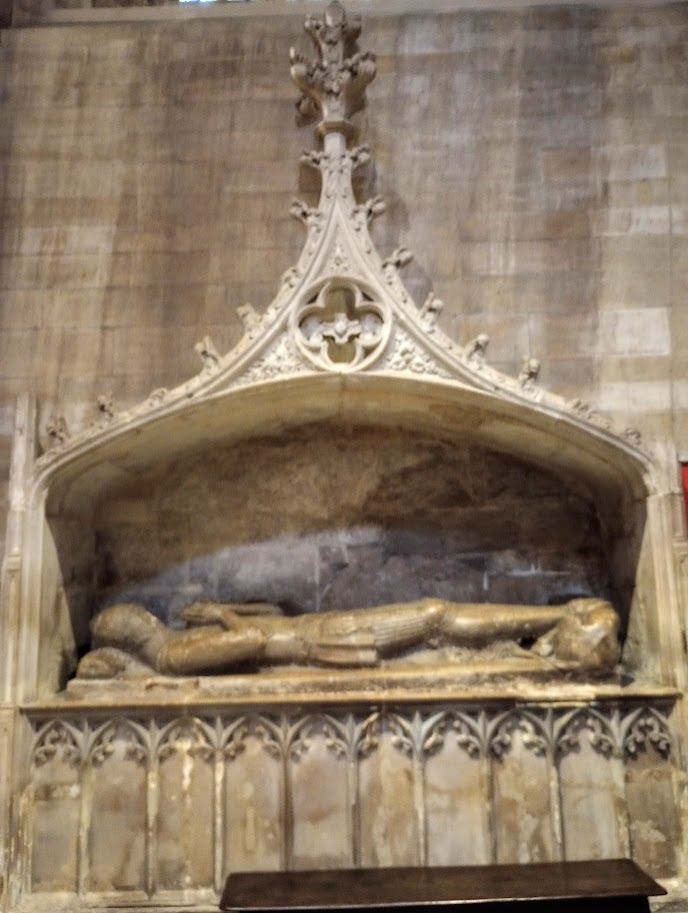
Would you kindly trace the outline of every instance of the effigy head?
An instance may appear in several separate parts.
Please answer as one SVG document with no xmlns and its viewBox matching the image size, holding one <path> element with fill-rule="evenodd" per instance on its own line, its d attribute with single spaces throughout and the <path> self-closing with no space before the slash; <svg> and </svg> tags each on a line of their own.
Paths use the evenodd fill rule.
<svg viewBox="0 0 688 913">
<path fill-rule="evenodd" d="M 532 652 L 549 659 L 557 666 L 598 674 L 606 674 L 612 671 L 620 660 L 619 616 L 608 601 L 598 598 L 579 598 L 567 603 L 567 613 L 552 630 L 539 639 L 532 648 Z"/>
</svg>

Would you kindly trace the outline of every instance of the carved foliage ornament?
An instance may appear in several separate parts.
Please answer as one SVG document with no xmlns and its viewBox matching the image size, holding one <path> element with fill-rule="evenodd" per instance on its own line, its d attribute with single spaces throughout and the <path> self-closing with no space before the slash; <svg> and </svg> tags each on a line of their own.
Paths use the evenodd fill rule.
<svg viewBox="0 0 688 913">
<path fill-rule="evenodd" d="M 498 761 L 513 751 L 516 735 L 525 749 L 539 756 L 549 755 L 555 762 L 578 750 L 582 735 L 603 759 L 623 758 L 627 763 L 652 748 L 663 760 L 671 756 L 672 742 L 666 707 L 632 706 L 617 710 L 565 709 L 485 709 L 470 708 L 375 710 L 365 715 L 320 713 L 269 715 L 253 714 L 214 718 L 178 718 L 166 721 L 120 718 L 106 722 L 84 718 L 68 722 L 60 719 L 34 723 L 35 737 L 31 760 L 39 768 L 54 759 L 77 765 L 87 759 L 96 766 L 115 754 L 137 763 L 154 757 L 161 761 L 176 750 L 208 760 L 215 751 L 228 760 L 234 760 L 244 751 L 247 739 L 254 738 L 272 758 L 300 760 L 318 739 L 337 758 L 365 758 L 377 750 L 384 734 L 401 754 L 420 758 L 436 755 L 451 737 L 472 758 L 486 757 Z"/>
<path fill-rule="evenodd" d="M 313 123 L 320 118 L 319 131 L 322 135 L 335 130 L 348 134 L 354 132 L 350 117 L 364 107 L 364 91 L 376 74 L 375 57 L 370 52 L 360 52 L 355 44 L 361 30 L 360 17 L 347 18 L 339 1 L 328 4 L 323 20 L 311 15 L 306 19 L 305 28 L 313 43 L 317 56 L 310 58 L 292 48 L 290 54 L 292 79 L 303 94 L 297 104 L 297 120 L 300 126 Z"/>
</svg>

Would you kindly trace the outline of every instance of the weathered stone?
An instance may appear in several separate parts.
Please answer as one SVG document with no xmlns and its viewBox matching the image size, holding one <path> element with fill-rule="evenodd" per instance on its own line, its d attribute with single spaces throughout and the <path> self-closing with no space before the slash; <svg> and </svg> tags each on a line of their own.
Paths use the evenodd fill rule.
<svg viewBox="0 0 688 913">
<path fill-rule="evenodd" d="M 376 18 L 370 37 L 382 50 L 374 140 L 379 152 L 375 187 L 389 199 L 389 221 L 378 236 L 389 251 L 407 243 L 420 253 L 409 287 L 422 304 L 435 273 L 447 304 L 439 320 L 465 340 L 492 335 L 487 361 L 517 375 L 524 356 L 545 362 L 502 400 L 505 413 L 527 392 L 539 421 L 520 426 L 546 466 L 557 456 L 543 428 L 558 418 L 538 383 L 558 385 L 664 442 L 685 449 L 681 279 L 688 272 L 682 214 L 688 195 L 685 161 L 685 16 L 675 6 L 646 10 L 604 9 L 459 11 Z M 281 78 L 288 42 L 284 16 L 180 20 L 172 6 L 167 22 L 8 30 L 3 36 L 3 237 L 0 261 L 3 396 L 28 387 L 43 399 L 41 427 L 57 412 L 71 428 L 114 416 L 91 405 L 109 390 L 125 406 L 198 371 L 193 343 L 210 334 L 219 353 L 239 340 L 243 330 L 233 308 L 250 299 L 259 314 L 301 246 L 286 219 L 300 140 L 291 129 L 291 92 Z M 97 713 L 70 704 L 73 773 L 49 760 L 56 744 L 39 735 L 32 758 L 45 773 L 26 785 L 21 762 L 0 794 L 1 831 L 31 835 L 34 888 L 99 893 L 98 904 L 180 903 L 155 891 L 184 891 L 183 903 L 212 903 L 207 892 L 229 869 L 459 861 L 526 860 L 582 854 L 589 833 L 594 854 L 632 852 L 656 874 L 675 875 L 679 828 L 662 718 L 655 723 L 651 757 L 628 761 L 626 692 L 614 692 L 614 744 L 610 756 L 581 752 L 585 776 L 556 754 L 557 691 L 535 720 L 463 715 L 452 754 L 434 762 L 431 719 L 409 708 L 361 731 L 352 712 L 317 728 L 310 769 L 294 770 L 299 728 L 312 722 L 276 713 L 208 723 L 200 745 L 177 740 L 168 756 L 160 737 L 169 719 L 151 721 L 144 706 L 162 693 L 154 680 L 140 693 L 125 695 L 145 716 L 108 730 L 106 703 L 120 711 L 120 692 L 86 697 Z M 622 510 L 610 509 L 600 524 L 595 497 L 562 477 L 528 469 L 509 456 L 407 431 L 427 417 L 417 408 L 401 432 L 296 431 L 187 458 L 134 479 L 121 452 L 100 465 L 110 487 L 120 470 L 131 480 L 111 486 L 98 509 L 97 599 L 139 599 L 172 624 L 185 604 L 199 598 L 268 598 L 307 610 L 410 596 L 432 586 L 437 594 L 545 603 L 574 591 L 601 592 L 613 579 L 616 597 L 631 605 L 630 665 L 671 686 L 684 684 L 673 544 L 681 532 L 673 455 L 642 464 L 663 469 L 649 483 L 643 564 L 633 539 L 613 541 Z M 22 690 L 21 727 L 64 705 L 55 668 L 85 635 L 91 549 L 62 516 L 80 509 L 82 466 L 71 465 L 50 500 L 48 529 L 32 529 L 26 574 L 12 550 L 4 567 L 1 626 L 10 666 L 20 652 L 14 618 L 21 617 L 22 673 L 3 683 L 8 695 Z M 615 450 L 598 449 L 601 424 L 585 438 L 591 464 L 613 452 L 624 467 L 642 463 L 633 433 Z M 186 717 L 199 708 L 200 685 L 170 684 Z M 372 676 L 357 684 L 366 702 L 388 700 L 391 683 Z M 25 488 L 14 481 L 8 539 L 15 547 Z M 474 834 L 442 840 L 443 823 L 461 818 L 463 803 Z M 641 472 L 628 474 L 630 500 L 646 490 Z M 197 426 L 199 445 L 215 419 L 233 424 L 222 410 Z M 333 784 L 331 794 L 309 795 L 309 780 Z M 21 759 L 24 732 L 5 739 Z M 327 853 L 318 845 L 332 828 L 341 828 Z M 8 827 L 10 805 L 29 815 Z M 613 829 L 629 813 L 630 835 Z M 604 827 L 590 826 L 601 808 Z"/>
<path fill-rule="evenodd" d="M 287 438 L 265 438 L 216 451 L 211 458 L 193 456 L 110 493 L 100 509 L 97 538 L 101 603 L 135 600 L 170 621 L 194 598 L 224 601 L 273 601 L 292 611 L 356 607 L 433 596 L 462 601 L 484 601 L 489 590 L 496 601 L 546 601 L 552 570 L 557 572 L 556 592 L 596 593 L 607 587 L 593 506 L 563 490 L 555 479 L 502 456 L 407 434 L 381 434 L 361 428 L 342 431 L 329 427 L 293 429 Z M 513 569 L 499 559 L 516 548 L 521 555 Z M 498 590 L 490 579 L 498 567 L 503 581 Z M 334 518 L 342 526 L 329 529 Z"/>
</svg>

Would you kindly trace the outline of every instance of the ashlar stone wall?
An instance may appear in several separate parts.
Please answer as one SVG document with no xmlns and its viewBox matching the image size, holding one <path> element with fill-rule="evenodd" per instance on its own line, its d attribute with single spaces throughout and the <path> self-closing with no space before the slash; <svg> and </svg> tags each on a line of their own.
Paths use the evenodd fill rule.
<svg viewBox="0 0 688 913">
<path fill-rule="evenodd" d="M 595 8 L 477 11 L 380 17 L 366 4 L 365 45 L 379 56 L 363 127 L 376 155 L 367 183 L 387 200 L 388 214 L 376 223 L 376 238 L 383 252 L 404 243 L 418 254 L 406 275 L 418 301 L 432 286 L 446 304 L 440 321 L 453 337 L 465 341 L 482 331 L 491 335 L 488 356 L 497 366 L 516 372 L 525 353 L 542 358 L 542 383 L 566 395 L 581 396 L 616 420 L 688 451 L 688 325 L 685 296 L 688 260 L 688 8 L 681 4 L 646 9 Z M 287 217 L 292 196 L 313 194 L 312 178 L 297 167 L 298 154 L 311 138 L 294 126 L 287 48 L 301 40 L 302 14 L 176 19 L 153 21 L 16 28 L 3 33 L 0 57 L 0 222 L 0 478 L 7 475 L 15 396 L 27 390 L 39 397 L 42 428 L 57 410 L 73 428 L 95 416 L 97 395 L 111 392 L 120 407 L 142 399 L 152 388 L 176 384 L 198 368 L 193 344 L 208 333 L 222 352 L 233 345 L 243 332 L 234 308 L 248 301 L 262 310 L 300 249 L 302 230 Z"/>
</svg>

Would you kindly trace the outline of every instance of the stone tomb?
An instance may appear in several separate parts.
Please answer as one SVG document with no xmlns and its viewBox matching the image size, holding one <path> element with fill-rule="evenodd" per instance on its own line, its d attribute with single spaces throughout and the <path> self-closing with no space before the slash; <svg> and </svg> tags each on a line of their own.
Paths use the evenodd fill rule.
<svg viewBox="0 0 688 913">
<path fill-rule="evenodd" d="M 673 543 L 680 527 L 675 471 L 661 448 L 615 430 L 585 403 L 564 400 L 538 386 L 538 362 L 526 357 L 520 377 L 507 377 L 488 365 L 485 335 L 460 345 L 446 338 L 435 322 L 442 303 L 431 296 L 418 308 L 399 277 L 411 254 L 401 249 L 382 259 L 367 233 L 383 202 L 355 198 L 351 176 L 370 156 L 356 141 L 356 119 L 375 59 L 355 46 L 360 28 L 335 2 L 322 19 L 308 18 L 316 56 L 291 55 L 301 122 L 316 122 L 321 145 L 304 160 L 321 174 L 319 205 L 294 204 L 293 213 L 308 231 L 303 253 L 262 315 L 244 307 L 245 337 L 224 357 L 207 338 L 199 346 L 202 371 L 174 390 L 156 390 L 140 405 L 122 414 L 104 399 L 100 422 L 70 436 L 59 417 L 51 424 L 52 449 L 39 453 L 34 402 L 19 403 L 12 470 L 10 527 L 2 580 L 0 757 L 10 774 L 0 790 L 3 831 L 12 834 L 4 886 L 9 909 L 213 907 L 228 871 L 371 866 L 445 865 L 632 856 L 655 877 L 669 879 L 679 895 L 684 874 L 677 789 L 686 722 L 677 696 L 686 687 L 679 605 L 685 581 L 685 554 Z M 287 618 L 426 598 L 472 603 L 556 606 L 578 597 L 611 600 L 618 614 L 623 645 L 619 667 L 596 675 L 538 659 L 530 635 L 490 643 L 488 653 L 431 642 L 367 666 L 255 664 L 227 675 L 164 676 L 143 668 L 131 677 L 73 679 L 79 657 L 89 650 L 91 616 L 114 604 L 134 601 L 175 630 L 193 602 L 275 602 Z"/>
</svg>

